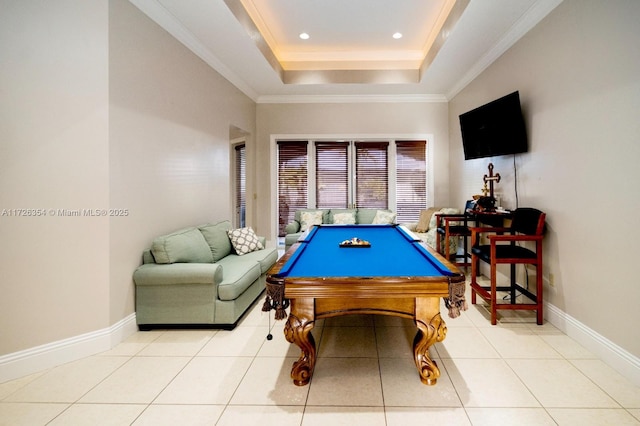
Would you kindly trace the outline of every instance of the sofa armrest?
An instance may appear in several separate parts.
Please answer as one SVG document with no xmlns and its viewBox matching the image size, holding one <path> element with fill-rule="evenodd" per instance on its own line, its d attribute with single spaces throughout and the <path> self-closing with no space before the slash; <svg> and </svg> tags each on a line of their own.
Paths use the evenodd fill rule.
<svg viewBox="0 0 640 426">
<path fill-rule="evenodd" d="M 223 281 L 223 272 L 222 265 L 214 263 L 175 263 L 173 264 L 146 264 L 142 265 L 135 270 L 133 276 L 133 280 L 137 286 L 160 285 L 193 284 L 207 284 L 216 285 Z"/>
<path fill-rule="evenodd" d="M 294 221 L 290 223 L 285 226 L 285 233 L 288 234 L 292 234 L 296 233 L 300 231 L 300 224 L 299 222 L 294 220 Z"/>
</svg>

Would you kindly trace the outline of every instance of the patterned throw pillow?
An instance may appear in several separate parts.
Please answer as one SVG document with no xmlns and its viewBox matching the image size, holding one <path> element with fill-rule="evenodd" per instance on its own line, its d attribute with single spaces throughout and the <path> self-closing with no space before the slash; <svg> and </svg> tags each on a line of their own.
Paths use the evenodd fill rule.
<svg viewBox="0 0 640 426">
<path fill-rule="evenodd" d="M 301 231 L 305 231 L 314 225 L 318 225 L 322 224 L 323 213 L 322 209 L 317 211 L 307 211 L 301 212 L 300 219 L 301 217 Z"/>
<path fill-rule="evenodd" d="M 396 216 L 396 213 L 387 211 L 379 210 L 376 213 L 376 215 L 373 220 L 372 224 L 393 224 L 395 220 Z"/>
<path fill-rule="evenodd" d="M 247 227 L 245 228 L 239 228 L 228 231 L 229 238 L 234 249 L 238 255 L 246 254 L 254 251 L 263 249 L 264 247 L 251 227 Z"/>
<path fill-rule="evenodd" d="M 436 213 L 440 213 L 446 215 L 455 214 L 459 214 L 460 212 L 458 209 L 454 208 L 448 208 L 444 207 L 446 208 L 442 208 Z M 429 230 L 435 227 L 437 223 L 437 217 L 434 213 L 430 220 L 429 226 Z"/>
<path fill-rule="evenodd" d="M 336 224 L 354 224 L 356 223 L 355 214 L 351 212 L 346 212 L 344 213 L 337 213 L 333 215 L 333 223 Z"/>
</svg>

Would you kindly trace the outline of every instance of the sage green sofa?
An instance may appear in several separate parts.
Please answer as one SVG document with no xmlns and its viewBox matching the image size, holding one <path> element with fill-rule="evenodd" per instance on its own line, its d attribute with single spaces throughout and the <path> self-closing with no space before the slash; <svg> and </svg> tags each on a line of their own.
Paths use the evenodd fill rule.
<svg viewBox="0 0 640 426">
<path fill-rule="evenodd" d="M 307 209 L 297 210 L 294 215 L 294 220 L 285 226 L 285 250 L 289 249 L 307 229 L 310 225 L 314 224 L 350 224 L 395 223 L 396 214 L 390 210 L 384 209 L 363 208 L 359 209 Z M 306 221 L 304 216 L 309 216 Z"/>
<path fill-rule="evenodd" d="M 154 239 L 152 246 L 143 252 L 143 264 L 136 269 L 133 275 L 136 294 L 136 321 L 140 330 L 155 328 L 183 326 L 207 326 L 232 330 L 244 314 L 262 293 L 265 288 L 265 274 L 278 259 L 277 248 L 265 248 L 265 238 L 256 236 L 251 229 L 233 230 L 228 220 L 216 223 L 186 228 Z M 233 231 L 233 238 L 228 234 Z"/>
</svg>

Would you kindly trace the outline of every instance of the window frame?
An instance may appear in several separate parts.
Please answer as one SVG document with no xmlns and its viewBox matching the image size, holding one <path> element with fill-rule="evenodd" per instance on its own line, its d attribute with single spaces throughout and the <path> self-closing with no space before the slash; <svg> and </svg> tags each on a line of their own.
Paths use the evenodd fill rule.
<svg viewBox="0 0 640 426">
<path fill-rule="evenodd" d="M 242 227 L 246 226 L 247 180 L 247 151 L 246 142 L 243 138 L 242 141 L 233 144 L 234 160 L 233 174 L 234 178 L 233 193 L 234 225 L 237 227 Z"/>
<path fill-rule="evenodd" d="M 271 155 L 270 167 L 271 171 L 271 190 L 273 194 L 277 194 L 278 177 L 277 146 L 279 141 L 305 140 L 311 142 L 323 140 L 333 140 L 389 141 L 394 148 L 389 150 L 389 164 L 396 164 L 395 147 L 394 141 L 411 140 L 426 140 L 426 176 L 427 204 L 426 208 L 433 207 L 435 193 L 434 178 L 434 152 L 435 139 L 434 135 L 430 133 L 400 134 L 338 134 L 276 133 L 270 135 Z M 272 232 L 273 238 L 277 240 L 279 215 L 278 208 L 278 196 L 271 197 L 270 208 L 273 223 Z M 389 187 L 396 187 L 395 166 L 389 176 Z M 310 182 L 315 180 L 315 167 L 308 167 L 308 178 Z M 315 193 L 310 190 L 308 200 L 308 206 L 315 206 Z M 389 205 L 396 206 L 395 189 L 389 195 Z M 316 160 L 312 149 L 309 153 L 309 164 Z"/>
</svg>

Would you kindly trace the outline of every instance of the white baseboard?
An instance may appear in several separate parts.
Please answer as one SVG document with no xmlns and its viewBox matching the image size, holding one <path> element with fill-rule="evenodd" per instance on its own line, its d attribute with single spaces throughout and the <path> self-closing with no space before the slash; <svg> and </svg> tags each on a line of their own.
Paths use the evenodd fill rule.
<svg viewBox="0 0 640 426">
<path fill-rule="evenodd" d="M 100 353 L 111 349 L 137 330 L 135 312 L 110 327 L 70 338 L 6 355 L 0 356 L 0 383 L 26 376 L 69 362 Z"/>
<path fill-rule="evenodd" d="M 608 365 L 637 386 L 640 386 L 640 359 L 630 353 L 562 311 L 553 305 L 545 302 L 545 319 L 599 357 Z"/>
<path fill-rule="evenodd" d="M 136 321 L 134 313 L 108 328 L 14 353 L 0 356 L 0 383 L 19 378 L 25 376 L 105 351 L 109 350 L 137 331 Z M 600 358 L 607 364 L 637 386 L 640 386 L 640 359 L 589 328 L 553 305 L 545 303 L 546 320 L 584 346 Z"/>
</svg>

